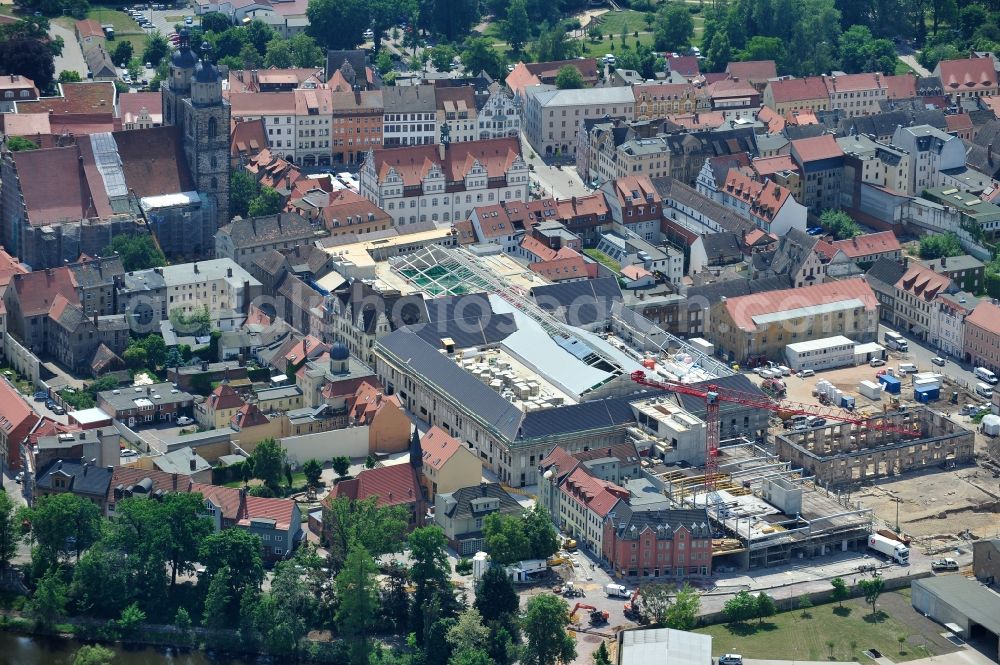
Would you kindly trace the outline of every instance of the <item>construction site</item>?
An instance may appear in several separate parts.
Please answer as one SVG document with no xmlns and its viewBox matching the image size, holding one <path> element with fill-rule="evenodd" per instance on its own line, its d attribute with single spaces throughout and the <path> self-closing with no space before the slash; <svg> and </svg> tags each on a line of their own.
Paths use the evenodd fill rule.
<svg viewBox="0 0 1000 665">
<path fill-rule="evenodd" d="M 837 487 L 881 477 L 897 476 L 911 471 L 938 468 L 942 469 L 972 462 L 974 451 L 974 433 L 945 415 L 923 406 L 911 406 L 906 409 L 873 417 L 861 422 L 827 422 L 825 426 L 780 432 L 774 437 L 776 453 L 779 457 L 804 470 L 824 485 Z"/>
<path fill-rule="evenodd" d="M 800 468 L 746 439 L 723 441 L 718 450 L 716 475 L 710 480 L 703 469 L 656 465 L 649 467 L 646 472 L 659 483 L 665 495 L 680 506 L 707 508 L 715 530 L 713 542 L 713 566 L 716 571 L 758 569 L 838 552 L 863 550 L 873 524 L 872 511 L 849 498 L 820 486 Z"/>
</svg>

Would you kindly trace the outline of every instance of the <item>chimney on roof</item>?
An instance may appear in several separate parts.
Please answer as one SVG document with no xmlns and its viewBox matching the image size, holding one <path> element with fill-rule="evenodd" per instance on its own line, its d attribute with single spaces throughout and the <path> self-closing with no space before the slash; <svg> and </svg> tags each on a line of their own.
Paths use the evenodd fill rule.
<svg viewBox="0 0 1000 665">
<path fill-rule="evenodd" d="M 440 143 L 438 146 L 438 152 L 440 160 L 444 161 L 446 157 L 446 153 L 447 145 L 444 143 Z"/>
<path fill-rule="evenodd" d="M 107 467 L 106 465 L 106 470 L 113 473 L 114 468 L 112 465 L 108 465 Z"/>
<path fill-rule="evenodd" d="M 190 460 L 189 465 L 190 467 L 190 471 L 194 472 L 196 469 L 196 460 L 193 456 Z"/>
<path fill-rule="evenodd" d="M 151 395 L 151 388 L 152 387 L 148 386 L 146 388 L 146 394 L 147 396 Z"/>
<path fill-rule="evenodd" d="M 196 274 L 200 273 L 199 272 L 199 270 L 197 262 L 194 262 L 193 265 L 193 272 Z"/>
<path fill-rule="evenodd" d="M 233 275 L 233 271 L 231 267 L 228 267 L 227 270 L 227 277 L 232 277 Z"/>
<path fill-rule="evenodd" d="M 208 361 L 202 361 L 201 367 L 201 371 L 206 372 L 208 371 L 208 365 L 209 365 Z"/>
<path fill-rule="evenodd" d="M 993 144 L 989 142 L 988 147 L 988 162 L 991 166 L 993 163 L 993 156 L 992 152 Z"/>
<path fill-rule="evenodd" d="M 942 268 L 946 267 L 946 263 L 947 257 L 942 256 L 941 259 L 941 266 Z"/>
<path fill-rule="evenodd" d="M 481 495 L 485 497 L 487 494 L 487 483 L 483 482 L 480 483 Z"/>
</svg>

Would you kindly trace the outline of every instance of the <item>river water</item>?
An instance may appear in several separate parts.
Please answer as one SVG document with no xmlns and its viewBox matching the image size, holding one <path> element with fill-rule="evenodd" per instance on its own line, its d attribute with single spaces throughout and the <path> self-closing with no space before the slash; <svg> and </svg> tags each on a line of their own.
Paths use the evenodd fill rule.
<svg viewBox="0 0 1000 665">
<path fill-rule="evenodd" d="M 72 665 L 74 655 L 82 644 L 74 640 L 0 632 L 0 665 Z M 119 646 L 110 646 L 115 653 L 114 665 L 251 665 L 252 660 L 211 655 L 201 651 L 188 651 L 180 652 L 163 648 L 127 648 Z"/>
</svg>

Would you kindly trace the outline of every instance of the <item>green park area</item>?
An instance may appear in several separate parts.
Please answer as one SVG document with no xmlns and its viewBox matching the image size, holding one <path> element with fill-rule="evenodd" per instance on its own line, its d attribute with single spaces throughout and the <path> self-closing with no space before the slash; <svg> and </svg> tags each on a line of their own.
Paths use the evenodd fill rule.
<svg viewBox="0 0 1000 665">
<path fill-rule="evenodd" d="M 831 603 L 781 612 L 769 617 L 709 626 L 695 631 L 713 636 L 713 654 L 740 653 L 744 658 L 819 661 L 823 660 L 869 662 L 862 652 L 874 648 L 896 663 L 937 655 L 948 650 L 948 644 L 934 632 L 935 625 L 911 608 L 908 589 L 901 591 L 882 594 L 877 602 L 878 614 L 873 617 L 871 605 L 866 605 L 864 597 L 845 600 L 843 604 Z"/>
</svg>

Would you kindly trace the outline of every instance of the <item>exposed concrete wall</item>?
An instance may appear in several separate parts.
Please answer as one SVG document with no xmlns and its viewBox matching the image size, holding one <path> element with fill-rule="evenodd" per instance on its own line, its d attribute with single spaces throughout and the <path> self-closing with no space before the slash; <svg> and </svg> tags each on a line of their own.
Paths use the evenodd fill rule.
<svg viewBox="0 0 1000 665">
<path fill-rule="evenodd" d="M 826 485 L 836 485 L 857 482 L 870 478 L 889 476 L 938 465 L 970 462 L 973 458 L 974 434 L 948 418 L 927 408 L 911 408 L 906 411 L 869 420 L 874 426 L 882 422 L 898 427 L 911 428 L 920 432 L 917 437 L 851 423 L 834 423 L 817 429 L 785 433 L 775 438 L 779 457 L 805 469 Z"/>
</svg>

